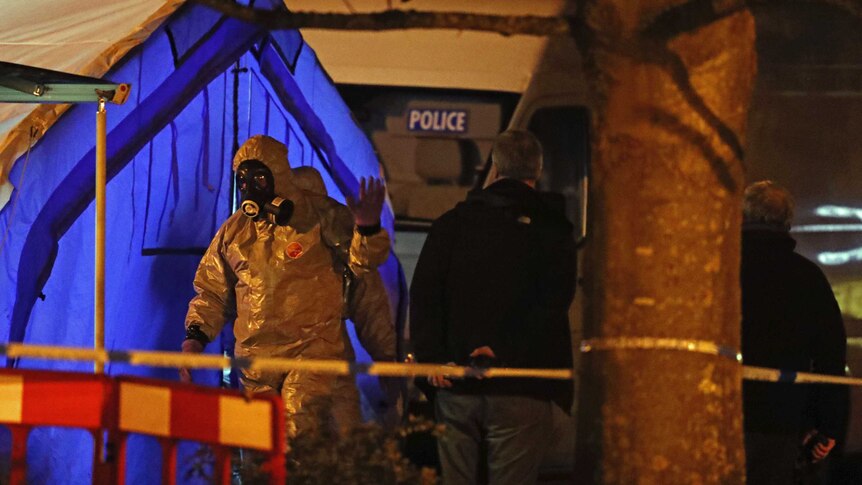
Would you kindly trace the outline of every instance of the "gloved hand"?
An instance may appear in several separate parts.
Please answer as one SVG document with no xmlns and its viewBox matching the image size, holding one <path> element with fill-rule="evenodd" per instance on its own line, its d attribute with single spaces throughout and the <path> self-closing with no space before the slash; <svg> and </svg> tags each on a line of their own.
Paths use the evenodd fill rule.
<svg viewBox="0 0 862 485">
<path fill-rule="evenodd" d="M 354 221 L 357 226 L 362 226 L 366 227 L 379 226 L 380 222 L 380 216 L 386 193 L 384 182 L 373 177 L 369 177 L 366 184 L 366 179 L 361 177 L 358 198 L 355 199 L 351 197 L 347 197 L 347 205 L 354 217 Z"/>
<path fill-rule="evenodd" d="M 185 339 L 182 344 L 182 353 L 191 353 L 198 354 L 203 352 L 205 346 L 200 341 L 192 339 Z M 191 383 L 192 379 L 190 371 L 188 368 L 180 368 L 179 371 L 180 381 L 186 383 Z"/>
</svg>

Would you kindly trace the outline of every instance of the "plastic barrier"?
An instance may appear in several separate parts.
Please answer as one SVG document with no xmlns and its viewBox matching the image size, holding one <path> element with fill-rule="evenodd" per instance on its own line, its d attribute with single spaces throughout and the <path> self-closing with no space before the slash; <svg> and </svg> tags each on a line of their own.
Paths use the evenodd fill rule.
<svg viewBox="0 0 862 485">
<path fill-rule="evenodd" d="M 118 377 L 117 382 L 118 405 L 117 409 L 119 440 L 119 484 L 125 483 L 126 445 L 129 432 L 158 437 L 162 447 L 162 484 L 175 484 L 177 466 L 176 453 L 178 440 L 196 441 L 212 446 L 216 459 L 215 472 L 216 483 L 228 485 L 231 481 L 231 447 L 238 447 L 266 452 L 269 456 L 265 467 L 269 474 L 271 484 L 284 484 L 286 479 L 285 456 L 284 411 L 280 396 L 263 394 L 247 395 L 238 392 L 142 378 Z"/>
<path fill-rule="evenodd" d="M 279 396 L 262 394 L 250 396 L 237 392 L 148 379 L 125 377 L 113 379 L 103 375 L 64 372 L 0 369 L 0 423 L 8 427 L 12 435 L 12 451 L 9 483 L 14 485 L 26 483 L 27 464 L 26 453 L 29 432 L 35 427 L 52 426 L 86 429 L 93 435 L 96 448 L 93 467 L 93 483 L 125 483 L 127 438 L 131 432 L 157 437 L 162 447 L 162 483 L 174 485 L 176 476 L 176 451 L 179 440 L 197 441 L 212 446 L 216 460 L 216 483 L 229 484 L 231 480 L 231 447 L 240 447 L 264 452 L 268 457 L 265 467 L 272 484 L 283 484 L 286 479 L 283 405 Z M 118 454 L 113 455 L 114 444 L 118 444 Z"/>
<path fill-rule="evenodd" d="M 93 483 L 112 483 L 114 479 L 114 465 L 106 449 L 103 430 L 111 430 L 116 420 L 114 401 L 114 382 L 108 377 L 101 375 L 28 370 L 2 370 L 0 372 L 0 422 L 10 429 L 12 436 L 11 465 L 9 483 L 13 485 L 26 483 L 27 461 L 26 455 L 29 432 L 35 427 L 50 426 L 80 428 L 85 429 L 93 435 L 96 451 L 94 455 Z"/>
</svg>

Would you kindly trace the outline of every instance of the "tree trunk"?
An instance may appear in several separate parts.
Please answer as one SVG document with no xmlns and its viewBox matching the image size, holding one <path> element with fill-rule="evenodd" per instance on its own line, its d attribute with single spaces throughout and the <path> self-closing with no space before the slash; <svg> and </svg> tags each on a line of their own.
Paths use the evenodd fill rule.
<svg viewBox="0 0 862 485">
<path fill-rule="evenodd" d="M 596 339 L 595 349 L 582 357 L 577 468 L 583 483 L 658 484 L 744 483 L 744 458 L 741 404 L 741 365 L 733 358 L 683 350 L 618 348 L 610 338 L 645 337 L 708 341 L 737 350 L 740 344 L 739 272 L 741 196 L 744 185 L 742 149 L 747 110 L 755 76 L 754 20 L 746 9 L 677 36 L 648 29 L 652 19 L 680 2 L 645 0 L 593 0 L 583 6 L 585 61 L 595 96 L 591 239 L 585 255 L 586 339 Z"/>
</svg>

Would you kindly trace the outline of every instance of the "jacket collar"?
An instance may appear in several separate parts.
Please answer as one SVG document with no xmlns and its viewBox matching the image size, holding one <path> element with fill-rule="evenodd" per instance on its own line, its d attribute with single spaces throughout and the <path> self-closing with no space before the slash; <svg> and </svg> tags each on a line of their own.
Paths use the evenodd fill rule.
<svg viewBox="0 0 862 485">
<path fill-rule="evenodd" d="M 486 191 L 500 196 L 516 198 L 531 197 L 536 197 L 538 193 L 537 191 L 525 183 L 521 181 L 509 178 L 503 178 L 496 181 L 484 189 Z"/>
<path fill-rule="evenodd" d="M 775 250 L 782 250 L 792 252 L 796 246 L 796 241 L 790 236 L 788 231 L 778 227 L 764 224 L 748 223 L 743 223 L 742 240 L 743 249 L 764 250 L 774 251 Z"/>
</svg>

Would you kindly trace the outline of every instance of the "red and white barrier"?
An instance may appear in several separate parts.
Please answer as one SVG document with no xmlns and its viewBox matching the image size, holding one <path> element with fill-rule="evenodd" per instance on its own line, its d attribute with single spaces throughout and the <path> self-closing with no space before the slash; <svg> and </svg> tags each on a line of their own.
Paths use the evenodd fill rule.
<svg viewBox="0 0 862 485">
<path fill-rule="evenodd" d="M 10 478 L 9 483 L 14 485 L 26 483 L 26 449 L 29 432 L 33 427 L 54 426 L 86 429 L 92 433 L 96 447 L 93 472 L 93 483 L 125 483 L 127 438 L 131 432 L 159 438 L 163 451 L 162 483 L 174 484 L 176 476 L 176 448 L 179 440 L 197 441 L 212 446 L 216 457 L 216 483 L 229 484 L 231 476 L 230 448 L 239 447 L 265 452 L 269 457 L 266 466 L 270 475 L 270 483 L 284 484 L 286 477 L 284 457 L 285 447 L 283 407 L 280 397 L 275 395 L 258 395 L 246 396 L 238 392 L 149 379 L 122 377 L 114 379 L 101 375 L 61 372 L 0 369 L 0 423 L 11 429 L 13 442 Z M 116 457 L 111 451 L 115 442 L 120 446 Z"/>
<path fill-rule="evenodd" d="M 216 456 L 216 483 L 230 483 L 230 447 L 241 447 L 265 452 L 270 455 L 267 467 L 273 484 L 285 482 L 284 450 L 285 446 L 283 408 L 280 397 L 273 395 L 243 395 L 237 392 L 148 379 L 121 377 L 117 379 L 118 389 L 118 430 L 120 434 L 120 477 L 125 476 L 125 444 L 128 433 L 138 433 L 160 438 L 163 450 L 162 483 L 175 484 L 176 468 L 176 440 L 191 440 L 212 445 Z"/>
</svg>

